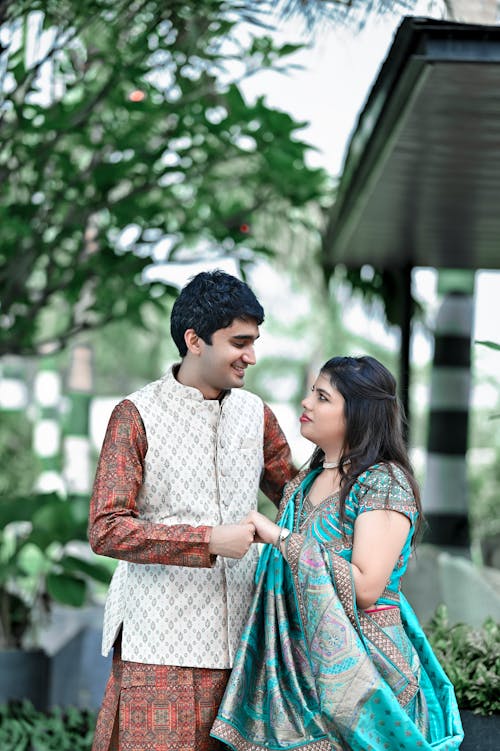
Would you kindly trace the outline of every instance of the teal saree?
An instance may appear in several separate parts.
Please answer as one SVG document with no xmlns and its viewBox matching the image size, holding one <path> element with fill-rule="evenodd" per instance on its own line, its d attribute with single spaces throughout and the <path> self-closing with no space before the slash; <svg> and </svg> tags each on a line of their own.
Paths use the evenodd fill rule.
<svg viewBox="0 0 500 751">
<path fill-rule="evenodd" d="M 357 609 L 350 563 L 316 535 L 293 534 L 289 537 L 286 559 L 270 545 L 263 549 L 256 576 L 256 590 L 228 686 L 211 734 L 236 751 L 304 749 L 318 751 L 377 751 L 398 749 L 450 751 L 459 747 L 463 734 L 453 688 L 436 659 L 410 606 L 402 595 L 398 595 L 399 606 L 369 614 Z M 297 504 L 301 503 L 316 473 L 302 474 L 288 486 L 281 509 L 279 525 L 298 531 Z"/>
</svg>

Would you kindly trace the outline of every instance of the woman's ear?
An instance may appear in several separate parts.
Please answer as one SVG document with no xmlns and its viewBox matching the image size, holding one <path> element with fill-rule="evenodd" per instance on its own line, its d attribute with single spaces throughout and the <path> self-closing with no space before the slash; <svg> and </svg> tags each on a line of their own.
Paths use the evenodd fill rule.
<svg viewBox="0 0 500 751">
<path fill-rule="evenodd" d="M 184 339 L 188 352 L 189 352 L 195 355 L 199 355 L 201 351 L 201 342 L 200 338 L 196 333 L 194 329 L 190 328 L 185 331 L 184 335 Z"/>
</svg>

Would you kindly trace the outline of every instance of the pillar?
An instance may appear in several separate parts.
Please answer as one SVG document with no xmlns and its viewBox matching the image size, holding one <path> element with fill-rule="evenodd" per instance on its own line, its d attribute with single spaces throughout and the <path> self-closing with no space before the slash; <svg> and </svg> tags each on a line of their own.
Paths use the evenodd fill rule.
<svg viewBox="0 0 500 751">
<path fill-rule="evenodd" d="M 466 456 L 468 441 L 469 404 L 471 380 L 471 343 L 473 324 L 474 294 L 474 273 L 467 271 L 444 271 L 439 274 L 438 291 L 443 297 L 436 321 L 435 334 L 435 348 L 431 381 L 428 451 L 425 480 L 423 488 L 423 509 L 429 525 L 425 540 L 462 554 L 468 551 L 469 542 Z"/>
</svg>

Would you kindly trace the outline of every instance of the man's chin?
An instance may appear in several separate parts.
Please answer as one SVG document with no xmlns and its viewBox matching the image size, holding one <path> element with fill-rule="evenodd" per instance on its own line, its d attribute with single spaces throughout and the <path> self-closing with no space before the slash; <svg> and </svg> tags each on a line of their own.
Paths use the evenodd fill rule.
<svg viewBox="0 0 500 751">
<path fill-rule="evenodd" d="M 245 374 L 239 375 L 235 373 L 232 379 L 232 386 L 230 387 L 236 388 L 244 386 L 245 378 Z"/>
</svg>

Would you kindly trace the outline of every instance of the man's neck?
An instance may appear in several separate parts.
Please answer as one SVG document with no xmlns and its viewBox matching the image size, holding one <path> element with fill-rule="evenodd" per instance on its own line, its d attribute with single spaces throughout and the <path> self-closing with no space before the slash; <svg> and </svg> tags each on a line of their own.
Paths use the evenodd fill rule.
<svg viewBox="0 0 500 751">
<path fill-rule="evenodd" d="M 217 400 L 221 401 L 227 391 L 223 390 L 217 390 L 205 383 L 193 369 L 189 367 L 188 361 L 183 360 L 181 363 L 173 372 L 176 379 L 182 385 L 198 389 L 206 400 Z"/>
</svg>

